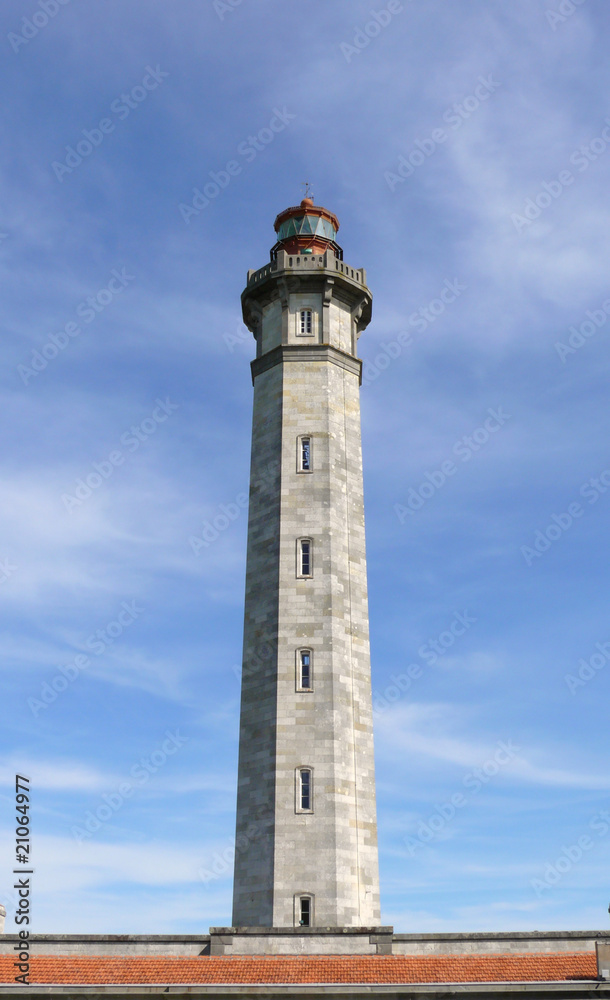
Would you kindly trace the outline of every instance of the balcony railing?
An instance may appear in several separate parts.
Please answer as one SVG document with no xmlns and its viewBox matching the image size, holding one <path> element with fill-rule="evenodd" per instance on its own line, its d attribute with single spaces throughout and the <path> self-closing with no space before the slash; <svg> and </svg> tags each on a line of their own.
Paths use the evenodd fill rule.
<svg viewBox="0 0 610 1000">
<path fill-rule="evenodd" d="M 328 253 L 322 254 L 291 254 L 286 253 L 283 259 L 284 269 L 296 272 L 320 270 L 335 270 L 361 285 L 365 285 L 365 274 L 363 269 L 352 268 L 342 260 L 338 259 L 332 254 Z M 271 275 L 280 269 L 280 257 L 276 258 L 258 270 L 249 272 L 248 277 L 248 286 L 259 284 Z"/>
</svg>

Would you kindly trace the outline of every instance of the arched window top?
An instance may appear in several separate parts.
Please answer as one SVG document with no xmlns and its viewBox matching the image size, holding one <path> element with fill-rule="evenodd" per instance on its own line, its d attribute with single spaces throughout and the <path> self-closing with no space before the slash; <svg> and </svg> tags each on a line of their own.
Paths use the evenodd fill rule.
<svg viewBox="0 0 610 1000">
<path fill-rule="evenodd" d="M 313 691 L 312 651 L 308 648 L 297 649 L 296 676 L 296 686 L 298 691 Z"/>
<path fill-rule="evenodd" d="M 308 895 L 299 897 L 299 926 L 311 926 L 312 914 L 312 898 Z"/>
<path fill-rule="evenodd" d="M 311 767 L 298 767 L 296 770 L 296 811 L 300 813 L 307 812 L 313 812 L 313 771 Z"/>
<path fill-rule="evenodd" d="M 313 471 L 312 454 L 312 440 L 310 434 L 304 434 L 297 437 L 297 471 L 301 473 L 309 473 Z"/>
<path fill-rule="evenodd" d="M 295 926 L 314 926 L 314 908 L 315 898 L 313 893 L 305 892 L 300 892 L 294 895 L 294 920 Z"/>
<path fill-rule="evenodd" d="M 311 538 L 300 538 L 297 543 L 297 577 L 302 578 L 309 578 L 313 576 L 313 542 Z"/>
</svg>

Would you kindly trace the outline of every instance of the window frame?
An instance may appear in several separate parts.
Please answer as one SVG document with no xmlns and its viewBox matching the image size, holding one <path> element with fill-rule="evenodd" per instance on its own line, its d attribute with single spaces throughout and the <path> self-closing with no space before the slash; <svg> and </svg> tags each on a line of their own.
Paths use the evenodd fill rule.
<svg viewBox="0 0 610 1000">
<path fill-rule="evenodd" d="M 315 896 L 312 892 L 302 891 L 294 894 L 294 921 L 295 927 L 306 926 L 314 927 L 315 902 Z M 309 924 L 301 924 L 302 912 L 302 901 L 307 900 L 309 904 Z"/>
<path fill-rule="evenodd" d="M 313 327 L 313 309 L 305 307 L 299 310 L 299 318 L 298 322 L 299 328 L 299 336 L 312 336 L 314 332 Z"/>
<path fill-rule="evenodd" d="M 296 686 L 296 691 L 308 693 L 313 691 L 313 650 L 309 647 L 301 647 L 296 650 L 296 672 L 295 676 Z M 303 677 L 302 668 L 302 655 L 306 653 L 309 657 L 309 686 L 304 686 L 302 682 Z"/>
<path fill-rule="evenodd" d="M 313 768 L 308 765 L 299 765 L 295 770 L 295 813 L 310 815 L 314 813 L 314 791 L 313 787 L 314 783 Z M 309 807 L 302 806 L 303 796 L 303 773 L 309 774 L 309 786 L 308 791 Z"/>
<path fill-rule="evenodd" d="M 297 436 L 297 474 L 313 474 L 313 435 L 308 433 Z M 309 467 L 307 470 L 303 466 L 303 441 L 309 441 Z"/>
<path fill-rule="evenodd" d="M 309 579 L 313 578 L 313 538 L 309 536 L 305 536 L 297 539 L 296 546 L 296 577 L 299 579 Z M 303 543 L 309 543 L 309 572 L 303 572 Z"/>
<path fill-rule="evenodd" d="M 299 305 L 295 312 L 295 335 L 299 338 L 311 338 L 317 335 L 318 326 L 316 306 L 312 303 L 304 305 Z M 303 320 L 304 314 L 309 314 L 309 320 Z M 305 329 L 301 329 L 304 324 Z M 309 324 L 309 330 L 306 328 Z"/>
</svg>

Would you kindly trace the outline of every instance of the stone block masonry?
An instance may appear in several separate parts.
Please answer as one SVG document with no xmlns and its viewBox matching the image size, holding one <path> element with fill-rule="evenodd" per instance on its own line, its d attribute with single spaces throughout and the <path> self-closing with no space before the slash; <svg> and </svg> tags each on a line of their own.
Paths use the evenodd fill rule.
<svg viewBox="0 0 610 1000">
<path fill-rule="evenodd" d="M 301 923 L 300 898 L 308 897 L 312 927 L 367 928 L 379 926 L 379 894 L 359 392 L 361 365 L 356 353 L 358 336 L 369 320 L 371 296 L 360 270 L 347 267 L 329 251 L 315 259 L 280 252 L 276 265 L 252 274 L 243 298 L 245 317 L 256 337 L 257 357 L 253 364 L 254 395 L 238 792 L 237 827 L 233 923 L 235 927 L 292 928 Z M 311 656 L 312 690 L 300 690 L 296 670 L 302 648 Z M 310 771 L 312 808 L 300 808 L 299 770 Z M 311 441 L 312 469 L 299 470 L 299 440 L 306 435 Z M 311 576 L 300 572 L 299 540 L 310 541 Z M 261 662 L 256 652 L 267 642 L 273 654 Z M 255 817 L 257 838 L 246 835 Z M 377 954 L 377 943 L 367 944 L 367 950 Z M 302 323 L 302 310 L 311 314 Z"/>
</svg>

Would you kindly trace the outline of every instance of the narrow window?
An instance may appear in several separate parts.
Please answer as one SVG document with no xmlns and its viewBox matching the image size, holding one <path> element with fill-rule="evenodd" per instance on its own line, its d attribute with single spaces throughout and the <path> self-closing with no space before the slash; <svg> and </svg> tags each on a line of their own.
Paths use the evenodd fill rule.
<svg viewBox="0 0 610 1000">
<path fill-rule="evenodd" d="M 304 926 L 308 927 L 314 925 L 315 896 L 311 893 L 297 893 L 294 897 L 294 922 L 296 926 Z"/>
<path fill-rule="evenodd" d="M 298 543 L 298 556 L 297 575 L 300 577 L 312 577 L 312 543 L 311 539 L 300 539 Z"/>
<path fill-rule="evenodd" d="M 312 800 L 312 771 L 308 768 L 300 768 L 298 772 L 298 791 L 299 811 L 313 811 Z"/>
<path fill-rule="evenodd" d="M 311 335 L 312 331 L 312 310 L 308 309 L 300 311 L 300 335 Z"/>
<path fill-rule="evenodd" d="M 303 691 L 309 691 L 313 689 L 312 684 L 312 675 L 311 652 L 309 649 L 302 649 L 297 651 L 297 689 Z"/>
<path fill-rule="evenodd" d="M 312 472 L 312 440 L 310 435 L 302 435 L 297 438 L 297 472 Z"/>
</svg>

